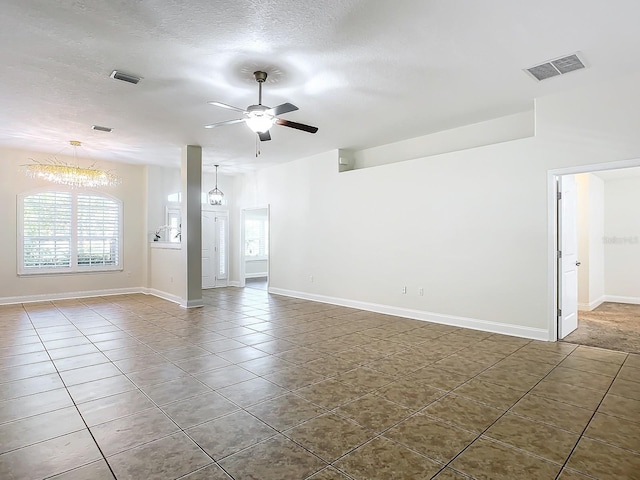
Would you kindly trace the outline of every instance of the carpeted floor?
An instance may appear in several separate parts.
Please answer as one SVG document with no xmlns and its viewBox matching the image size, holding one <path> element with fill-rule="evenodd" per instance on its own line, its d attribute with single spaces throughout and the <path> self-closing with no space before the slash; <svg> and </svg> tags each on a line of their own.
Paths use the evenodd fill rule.
<svg viewBox="0 0 640 480">
<path fill-rule="evenodd" d="M 605 302 L 593 311 L 579 311 L 578 329 L 565 337 L 563 341 L 632 353 L 640 353 L 640 305 Z"/>
</svg>

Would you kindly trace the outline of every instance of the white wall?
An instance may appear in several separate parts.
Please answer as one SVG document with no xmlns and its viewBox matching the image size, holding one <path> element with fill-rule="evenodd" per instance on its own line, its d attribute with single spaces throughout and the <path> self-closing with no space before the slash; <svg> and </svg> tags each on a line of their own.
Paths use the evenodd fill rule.
<svg viewBox="0 0 640 480">
<path fill-rule="evenodd" d="M 604 195 L 604 181 L 594 174 L 576 174 L 578 201 L 578 260 L 581 264 L 578 270 L 578 307 L 583 310 L 592 310 L 600 305 L 605 299 L 605 289 L 604 285 L 605 271 L 605 260 L 603 239 L 605 218 L 604 209 L 605 200 Z"/>
<path fill-rule="evenodd" d="M 640 303 L 640 176 L 609 180 L 604 183 L 605 199 L 605 213 L 604 246 L 606 262 L 604 278 L 608 300 L 635 303 Z"/>
<path fill-rule="evenodd" d="M 163 295 L 171 299 L 179 299 L 185 288 L 186 277 L 180 273 L 183 269 L 180 264 L 180 251 L 163 249 L 153 243 L 153 237 L 156 229 L 166 223 L 166 207 L 175 207 L 180 208 L 180 202 L 169 201 L 169 196 L 179 194 L 181 190 L 181 172 L 179 168 L 168 168 L 156 166 L 146 166 L 148 190 L 148 204 L 147 215 L 149 228 L 147 232 L 147 238 L 150 246 L 158 248 L 149 251 L 149 266 L 146 286 L 156 293 Z M 218 187 L 225 195 L 223 208 L 229 210 L 234 207 L 234 188 L 235 182 L 233 177 L 225 176 L 218 174 Z M 215 187 L 215 174 L 209 173 L 202 173 L 202 191 L 206 193 Z M 230 269 L 230 280 L 239 280 L 237 264 L 235 269 Z M 230 254 L 237 259 L 236 244 L 230 243 Z M 235 277 L 231 276 L 235 273 Z"/>
<path fill-rule="evenodd" d="M 548 170 L 640 157 L 640 97 L 636 95 L 638 75 L 613 82 L 539 99 L 536 103 L 536 137 L 341 173 L 337 173 L 337 151 L 264 169 L 245 177 L 239 193 L 247 204 L 271 204 L 271 290 L 276 292 L 346 303 L 428 319 L 539 338 L 549 338 L 553 313 L 552 282 L 549 272 Z M 392 155 L 407 158 L 401 142 Z M 408 287 L 408 294 L 402 294 L 402 286 Z M 417 295 L 422 286 L 425 296 Z"/>
<path fill-rule="evenodd" d="M 34 160 L 45 161 L 52 159 L 51 155 L 23 150 L 0 148 L 0 226 L 0 243 L 6 251 L 0 257 L 0 303 L 78 295 L 82 292 L 114 292 L 140 288 L 146 281 L 146 260 L 147 256 L 145 236 L 146 228 L 146 196 L 144 167 L 93 159 L 73 158 L 56 155 L 59 160 L 82 165 L 89 165 L 96 163 L 99 167 L 112 170 L 124 180 L 119 186 L 102 190 L 123 202 L 123 271 L 95 273 L 17 276 L 17 194 L 40 188 L 51 184 L 45 181 L 27 177 L 22 166 Z"/>
</svg>

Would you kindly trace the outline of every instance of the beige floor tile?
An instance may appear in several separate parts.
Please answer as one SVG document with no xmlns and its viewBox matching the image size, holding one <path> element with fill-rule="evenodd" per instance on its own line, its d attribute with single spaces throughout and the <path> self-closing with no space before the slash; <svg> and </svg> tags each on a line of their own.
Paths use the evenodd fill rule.
<svg viewBox="0 0 640 480">
<path fill-rule="evenodd" d="M 375 391 L 374 394 L 413 410 L 418 410 L 426 406 L 446 394 L 445 391 L 434 388 L 427 385 L 414 382 L 407 380 L 400 380 L 389 384 Z"/>
<path fill-rule="evenodd" d="M 365 367 L 360 367 L 337 376 L 333 378 L 340 382 L 360 388 L 369 391 L 377 389 L 389 384 L 394 381 L 394 377 Z"/>
<path fill-rule="evenodd" d="M 434 480 L 468 480 L 471 478 L 448 468 L 443 469 L 438 475 L 434 477 Z"/>
<path fill-rule="evenodd" d="M 415 381 L 426 384 L 438 389 L 449 391 L 454 389 L 471 378 L 471 376 L 465 375 L 459 375 L 431 365 L 418 370 L 407 376 L 407 379 L 411 381 Z"/>
<path fill-rule="evenodd" d="M 231 401 L 243 407 L 245 407 L 287 393 L 286 390 L 262 378 L 256 378 L 215 390 Z"/>
<path fill-rule="evenodd" d="M 593 390 L 588 388 L 580 387 L 552 380 L 545 379 L 535 386 L 531 392 L 536 395 L 555 400 L 568 404 L 573 405 L 592 410 L 595 410 L 604 397 L 604 392 L 600 390 Z"/>
<path fill-rule="evenodd" d="M 215 419 L 187 430 L 186 433 L 215 460 L 219 460 L 277 434 L 275 430 L 246 412 L 240 411 Z"/>
<path fill-rule="evenodd" d="M 62 388 L 55 390 L 34 394 L 29 396 L 16 398 L 2 402 L 0 402 L 0 424 L 39 414 L 45 413 L 62 408 L 72 406 L 72 401 L 66 389 Z"/>
<path fill-rule="evenodd" d="M 431 458 L 445 463 L 449 461 L 477 437 L 477 434 L 439 421 L 425 415 L 418 414 L 411 417 L 387 431 L 383 435 L 420 453 Z"/>
<path fill-rule="evenodd" d="M 325 462 L 322 461 L 282 435 L 279 435 L 226 458 L 220 462 L 221 466 L 235 478 L 240 479 L 281 480 L 286 478 L 295 479 L 304 479 L 327 466 Z"/>
<path fill-rule="evenodd" d="M 574 471 L 570 469 L 564 468 L 558 478 L 558 480 L 592 480 L 592 477 L 589 477 L 580 473 Z"/>
<path fill-rule="evenodd" d="M 78 409 L 88 426 L 92 426 L 142 411 L 156 406 L 143 393 L 138 390 L 133 390 L 127 392 L 121 393 L 79 404 Z"/>
<path fill-rule="evenodd" d="M 569 356 L 591 360 L 594 360 L 611 363 L 618 365 L 621 365 L 625 360 L 628 354 L 621 352 L 617 352 L 600 348 L 580 345 Z"/>
<path fill-rule="evenodd" d="M 222 468 L 215 464 L 213 464 L 191 473 L 186 476 L 181 478 L 180 480 L 231 480 L 231 479 Z"/>
<path fill-rule="evenodd" d="M 520 372 L 515 372 L 508 367 L 495 366 L 478 375 L 477 379 L 489 383 L 493 383 L 518 390 L 524 393 L 534 387 L 544 376 L 540 374 L 532 374 Z"/>
<path fill-rule="evenodd" d="M 486 439 L 479 439 L 452 462 L 450 466 L 455 469 L 469 475 L 478 480 L 554 480 L 561 466 L 527 454 L 523 452 Z"/>
<path fill-rule="evenodd" d="M 462 396 L 478 402 L 483 403 L 496 408 L 506 410 L 518 401 L 523 395 L 521 391 L 504 386 L 490 383 L 477 379 L 473 379 L 459 387 L 452 392 L 457 395 Z"/>
<path fill-rule="evenodd" d="M 0 454 L 35 443 L 84 429 L 85 427 L 83 422 L 75 407 L 72 406 L 49 412 L 25 418 L 0 425 Z"/>
<path fill-rule="evenodd" d="M 562 464 L 568 457 L 578 440 L 579 435 L 545 424 L 540 423 L 512 414 L 507 414 L 501 418 L 485 432 L 485 436 L 490 437 L 554 462 Z"/>
<path fill-rule="evenodd" d="M 439 463 L 418 454 L 394 442 L 383 437 L 378 437 L 339 460 L 334 465 L 354 478 L 373 480 L 397 480 L 430 478 L 442 468 Z"/>
<path fill-rule="evenodd" d="M 257 378 L 258 376 L 236 365 L 230 365 L 195 375 L 196 378 L 213 389 L 220 389 L 249 380 Z"/>
<path fill-rule="evenodd" d="M 594 440 L 583 437 L 568 462 L 567 467 L 597 478 L 604 480 L 611 480 L 640 478 L 639 472 L 640 466 L 640 455 Z"/>
<path fill-rule="evenodd" d="M 285 432 L 285 435 L 328 462 L 332 462 L 371 439 L 375 434 L 371 431 L 349 420 L 334 414 L 326 414 L 310 420 Z"/>
<path fill-rule="evenodd" d="M 85 480 L 89 479 L 96 480 L 115 480 L 115 478 L 112 474 L 107 464 L 104 460 L 100 460 L 81 467 L 80 467 L 52 477 L 51 480 Z"/>
<path fill-rule="evenodd" d="M 640 400 L 640 382 L 638 382 L 622 379 L 624 378 L 618 378 L 614 380 L 614 381 L 608 393 L 623 397 L 632 399 L 636 400 Z"/>
<path fill-rule="evenodd" d="M 300 366 L 285 368 L 264 376 L 263 378 L 284 388 L 290 390 L 295 390 L 326 379 L 323 375 Z"/>
<path fill-rule="evenodd" d="M 640 418 L 636 419 L 638 423 L 620 418 L 602 414 L 603 413 L 596 413 L 585 432 L 585 436 L 595 439 L 620 447 L 640 452 Z"/>
<path fill-rule="evenodd" d="M 212 463 L 211 458 L 207 455 L 185 434 L 180 432 L 110 457 L 108 460 L 118 480 L 162 480 L 170 478 L 177 478 L 201 468 Z"/>
<path fill-rule="evenodd" d="M 464 429 L 479 433 L 486 428 L 503 414 L 503 411 L 456 395 L 448 395 L 425 408 L 422 412 L 429 415 L 459 426 Z"/>
<path fill-rule="evenodd" d="M 91 427 L 91 431 L 104 454 L 108 456 L 121 452 L 174 433 L 180 429 L 160 410 L 156 407 L 130 416 L 124 417 Z"/>
<path fill-rule="evenodd" d="M 412 410 L 375 395 L 369 394 L 342 406 L 334 410 L 339 414 L 352 419 L 364 427 L 375 431 L 380 432 L 411 415 Z"/>
<path fill-rule="evenodd" d="M 295 391 L 295 393 L 312 402 L 330 409 L 349 402 L 366 394 L 366 390 L 339 382 L 333 379 L 330 379 L 301 388 Z"/>
<path fill-rule="evenodd" d="M 598 412 L 613 416 L 619 417 L 636 423 L 640 417 L 640 400 L 636 400 L 611 394 L 607 394 L 604 399 L 598 410 Z"/>
<path fill-rule="evenodd" d="M 533 420 L 553 425 L 575 433 L 581 433 L 593 414 L 592 410 L 585 409 L 546 398 L 531 394 L 528 394 L 519 401 L 511 410 L 515 413 Z"/>
<path fill-rule="evenodd" d="M 61 436 L 4 454 L 0 456 L 0 478 L 8 480 L 39 479 L 46 478 L 64 472 L 101 459 L 100 452 L 88 431 L 84 429 L 77 432 Z"/>
<path fill-rule="evenodd" d="M 334 468 L 328 467 L 315 474 L 308 478 L 308 480 L 349 480 L 349 478 L 344 475 Z"/>
<path fill-rule="evenodd" d="M 194 426 L 214 419 L 238 410 L 237 406 L 220 395 L 214 392 L 210 392 L 166 405 L 161 408 L 170 418 L 182 428 L 186 429 Z"/>
<path fill-rule="evenodd" d="M 572 356 L 568 356 L 565 360 L 560 363 L 560 366 L 591 373 L 615 377 L 620 369 L 620 365 L 612 363 L 580 357 Z"/>
<path fill-rule="evenodd" d="M 618 378 L 631 381 L 640 382 L 640 368 L 636 368 L 625 364 L 620 370 L 619 375 L 618 373 Z"/>
<path fill-rule="evenodd" d="M 69 387 L 68 390 L 71 396 L 76 403 L 81 403 L 116 394 L 137 389 L 137 387 L 124 375 L 117 376 Z"/>
<path fill-rule="evenodd" d="M 183 377 L 167 382 L 160 384 L 142 388 L 142 391 L 154 402 L 158 405 L 162 405 L 211 391 L 212 389 L 191 376 Z"/>
<path fill-rule="evenodd" d="M 325 409 L 306 400 L 292 393 L 290 393 L 246 408 L 249 412 L 261 420 L 279 431 L 285 430 L 326 412 Z"/>
</svg>

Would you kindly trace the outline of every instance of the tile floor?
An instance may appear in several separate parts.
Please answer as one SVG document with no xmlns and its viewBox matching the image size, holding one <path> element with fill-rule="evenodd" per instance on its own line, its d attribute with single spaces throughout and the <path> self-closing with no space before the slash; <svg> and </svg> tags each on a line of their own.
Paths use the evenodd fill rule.
<svg viewBox="0 0 640 480">
<path fill-rule="evenodd" d="M 640 356 L 564 343 L 546 343 L 438 325 L 272 295 L 257 289 L 230 288 L 206 291 L 204 308 L 189 311 L 152 296 L 128 295 L 0 307 L 0 479 L 61 479 L 258 479 L 262 480 L 401 479 L 640 479 Z"/>
</svg>

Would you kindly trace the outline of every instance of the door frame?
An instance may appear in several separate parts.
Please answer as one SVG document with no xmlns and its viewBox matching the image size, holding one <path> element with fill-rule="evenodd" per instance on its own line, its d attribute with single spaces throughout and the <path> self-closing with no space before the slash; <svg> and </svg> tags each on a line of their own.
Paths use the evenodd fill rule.
<svg viewBox="0 0 640 480">
<path fill-rule="evenodd" d="M 558 340 L 558 318 L 557 314 L 559 305 L 558 284 L 558 263 L 557 259 L 559 222 L 557 211 L 558 177 L 565 175 L 572 175 L 584 173 L 592 173 L 605 170 L 613 170 L 640 166 L 640 159 L 632 159 L 603 163 L 567 167 L 558 169 L 548 170 L 547 178 L 548 236 L 548 260 L 547 264 L 548 306 L 548 340 L 554 342 Z"/>
<path fill-rule="evenodd" d="M 240 274 L 239 283 L 239 287 L 245 287 L 246 283 L 246 272 L 245 249 L 244 250 L 245 242 L 245 219 L 247 211 L 267 209 L 267 221 L 269 225 L 268 235 L 269 253 L 267 256 L 267 289 L 268 291 L 270 280 L 271 246 L 271 217 L 270 203 L 262 206 L 246 207 L 240 209 L 240 222 L 239 263 L 239 270 Z"/>
</svg>

